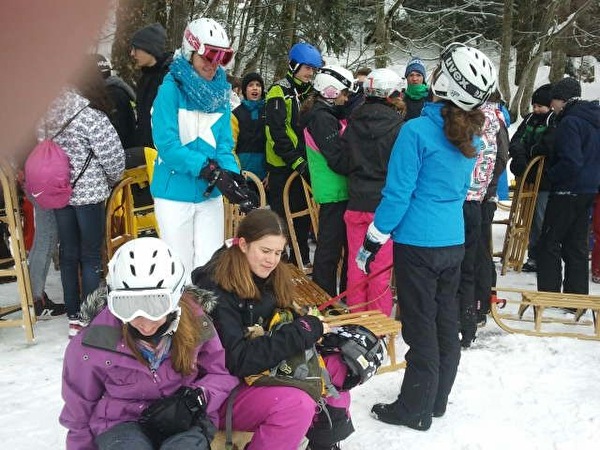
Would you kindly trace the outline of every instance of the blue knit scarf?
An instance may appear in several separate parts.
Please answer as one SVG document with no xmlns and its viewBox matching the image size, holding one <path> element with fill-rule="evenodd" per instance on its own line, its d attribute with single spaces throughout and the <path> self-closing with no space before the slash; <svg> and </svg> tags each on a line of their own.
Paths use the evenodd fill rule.
<svg viewBox="0 0 600 450">
<path fill-rule="evenodd" d="M 229 103 L 229 93 L 231 89 L 231 85 L 226 81 L 226 74 L 223 68 L 219 66 L 214 77 L 211 81 L 207 81 L 198 74 L 190 63 L 178 54 L 173 60 L 170 66 L 170 72 L 193 107 L 198 110 L 205 113 L 214 113 L 228 107 Z"/>
<path fill-rule="evenodd" d="M 250 112 L 251 118 L 253 120 L 258 120 L 259 116 L 260 109 L 263 107 L 265 102 L 264 99 L 254 100 L 250 100 L 244 99 L 243 98 L 242 103 Z"/>
</svg>

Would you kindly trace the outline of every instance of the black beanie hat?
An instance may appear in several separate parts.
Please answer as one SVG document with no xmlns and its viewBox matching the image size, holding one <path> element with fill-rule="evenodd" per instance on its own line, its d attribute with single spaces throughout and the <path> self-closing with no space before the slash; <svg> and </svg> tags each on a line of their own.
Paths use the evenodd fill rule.
<svg viewBox="0 0 600 450">
<path fill-rule="evenodd" d="M 152 55 L 156 58 L 160 58 L 165 53 L 166 37 L 166 32 L 160 23 L 154 23 L 139 30 L 134 34 L 131 41 L 131 45 L 136 48 L 143 50 Z"/>
<path fill-rule="evenodd" d="M 568 78 L 564 78 L 555 84 L 552 90 L 552 99 L 557 99 L 567 101 L 572 98 L 581 96 L 581 86 L 579 82 L 575 79 L 571 77 L 566 77 Z"/>
<path fill-rule="evenodd" d="M 549 108 L 551 103 L 552 97 L 552 93 L 553 85 L 548 83 L 541 86 L 534 91 L 532 95 L 531 103 L 545 106 Z"/>
<path fill-rule="evenodd" d="M 249 83 L 253 81 L 257 81 L 260 83 L 262 90 L 262 97 L 264 97 L 266 93 L 265 92 L 264 80 L 260 74 L 255 72 L 252 72 L 247 74 L 243 77 L 241 85 L 242 89 L 242 94 L 245 99 L 246 95 L 246 89 Z"/>
</svg>

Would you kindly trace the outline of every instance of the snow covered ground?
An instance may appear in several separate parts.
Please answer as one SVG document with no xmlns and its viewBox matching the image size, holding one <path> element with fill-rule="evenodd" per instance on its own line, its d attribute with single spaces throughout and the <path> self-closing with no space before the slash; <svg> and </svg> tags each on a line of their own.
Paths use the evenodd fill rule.
<svg viewBox="0 0 600 450">
<path fill-rule="evenodd" d="M 435 420 L 429 432 L 421 432 L 381 423 L 370 417 L 369 410 L 374 402 L 395 400 L 403 375 L 402 371 L 379 375 L 353 391 L 352 413 L 356 431 L 343 445 L 344 450 L 366 450 L 375 448 L 432 450 L 447 449 L 529 449 L 584 450 L 597 448 L 600 440 L 600 342 L 579 340 L 571 338 L 542 338 L 507 334 L 489 320 L 471 349 L 464 351 L 446 415 Z M 35 327 L 35 345 L 26 344 L 24 331 L 19 328 L 0 328 L 0 447 L 5 449 L 36 450 L 64 448 L 65 431 L 56 421 L 62 406 L 60 394 L 62 358 L 67 341 L 67 322 L 65 317 L 47 321 L 39 321 Z M 498 276 L 498 285 L 535 289 L 535 274 L 509 272 L 506 276 Z M 52 299 L 62 301 L 59 273 L 51 270 L 46 290 Z M 16 297 L 16 284 L 0 285 L 0 304 L 6 304 Z M 500 245 L 504 228 L 500 227 L 494 231 L 496 248 Z M 600 285 L 591 284 L 592 292 L 600 295 Z M 403 355 L 406 348 L 399 338 L 399 354 Z"/>
</svg>

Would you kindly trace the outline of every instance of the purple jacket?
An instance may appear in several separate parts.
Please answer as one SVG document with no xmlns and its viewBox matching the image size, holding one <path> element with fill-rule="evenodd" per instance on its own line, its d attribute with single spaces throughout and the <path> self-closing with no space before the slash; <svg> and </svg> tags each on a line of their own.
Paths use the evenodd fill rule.
<svg viewBox="0 0 600 450">
<path fill-rule="evenodd" d="M 64 359 L 62 393 L 65 404 L 60 416 L 60 423 L 68 429 L 67 450 L 95 449 L 94 439 L 97 435 L 122 422 L 136 421 L 144 409 L 157 399 L 171 395 L 181 386 L 203 387 L 208 403 L 207 412 L 213 423 L 218 424 L 218 410 L 231 391 L 239 382 L 238 378 L 231 376 L 225 367 L 224 350 L 210 320 L 203 320 L 201 333 L 207 337 L 196 350 L 197 362 L 195 370 L 189 375 L 183 376 L 172 368 L 170 356 L 165 359 L 154 373 L 135 358 L 124 342 L 121 332 L 122 323 L 105 307 L 80 334 L 72 339 L 66 350 Z M 198 305 L 198 316 L 204 315 Z M 89 345 L 93 341 L 94 347 Z"/>
</svg>

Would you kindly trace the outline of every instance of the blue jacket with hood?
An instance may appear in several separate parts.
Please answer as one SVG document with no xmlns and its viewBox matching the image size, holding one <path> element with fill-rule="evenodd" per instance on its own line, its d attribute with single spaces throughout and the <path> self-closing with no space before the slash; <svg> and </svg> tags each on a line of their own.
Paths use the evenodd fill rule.
<svg viewBox="0 0 600 450">
<path fill-rule="evenodd" d="M 444 133 L 441 111 L 445 102 L 426 103 L 421 116 L 408 122 L 402 127 L 394 145 L 389 163 L 385 187 L 382 192 L 383 198 L 375 213 L 375 227 L 383 233 L 391 233 L 393 242 L 422 247 L 440 247 L 464 244 L 464 235 L 463 204 L 476 159 L 465 157 L 458 148 L 449 142 Z M 482 140 L 476 137 L 475 148 L 480 149 Z"/>
<path fill-rule="evenodd" d="M 597 193 L 600 183 L 600 107 L 597 102 L 584 101 L 575 99 L 568 102 L 558 116 L 558 124 L 555 134 L 554 151 L 551 155 L 547 175 L 551 183 L 551 192 L 566 192 L 576 194 Z"/>
</svg>

